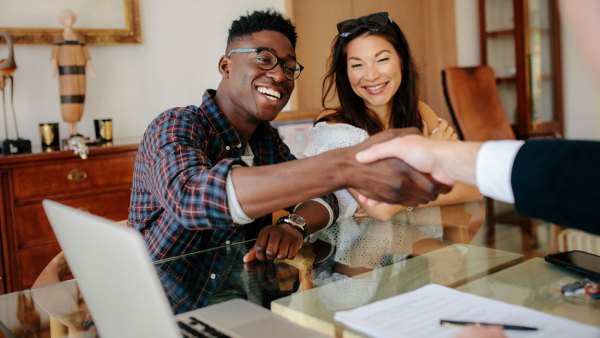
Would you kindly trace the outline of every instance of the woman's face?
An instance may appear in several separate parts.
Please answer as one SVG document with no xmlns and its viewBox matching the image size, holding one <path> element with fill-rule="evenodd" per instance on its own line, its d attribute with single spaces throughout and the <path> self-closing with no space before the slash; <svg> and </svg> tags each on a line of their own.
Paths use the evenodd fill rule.
<svg viewBox="0 0 600 338">
<path fill-rule="evenodd" d="M 401 61 L 399 56 L 392 44 L 382 37 L 377 35 L 362 35 L 349 42 L 347 46 L 347 70 L 349 81 L 354 92 L 364 100 L 366 106 L 373 111 L 389 113 L 392 107 L 392 98 L 400 86 L 402 80 L 401 65 Z"/>
</svg>

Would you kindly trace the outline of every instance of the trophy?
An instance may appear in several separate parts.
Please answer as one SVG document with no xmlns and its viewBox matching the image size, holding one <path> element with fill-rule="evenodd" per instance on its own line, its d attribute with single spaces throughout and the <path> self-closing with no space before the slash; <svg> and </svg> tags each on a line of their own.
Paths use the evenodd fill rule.
<svg viewBox="0 0 600 338">
<path fill-rule="evenodd" d="M 39 123 L 40 138 L 41 137 L 42 150 L 48 152 L 55 150 L 59 150 L 60 146 L 59 139 L 59 123 Z"/>
<path fill-rule="evenodd" d="M 112 119 L 94 119 L 94 125 L 96 137 L 96 141 L 105 144 L 110 144 L 112 141 Z"/>
</svg>

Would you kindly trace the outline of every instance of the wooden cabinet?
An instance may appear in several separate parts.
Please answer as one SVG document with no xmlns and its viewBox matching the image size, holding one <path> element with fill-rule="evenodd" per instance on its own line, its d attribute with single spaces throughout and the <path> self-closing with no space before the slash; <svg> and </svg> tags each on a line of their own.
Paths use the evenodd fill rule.
<svg viewBox="0 0 600 338">
<path fill-rule="evenodd" d="M 563 135 L 563 115 L 560 28 L 557 0 L 479 0 L 481 63 L 491 66 L 496 73 L 499 92 L 504 109 L 519 138 L 526 138 L 534 134 L 545 133 Z"/>
<path fill-rule="evenodd" d="M 106 147 L 91 147 L 88 159 L 82 160 L 70 151 L 62 151 L 4 156 L 0 156 L 0 235 L 2 284 L 0 282 L 0 292 L 11 292 L 30 287 L 44 267 L 60 250 L 41 204 L 42 199 L 48 198 L 114 220 L 122 220 L 127 218 L 132 177 L 137 145 L 115 145 Z"/>
</svg>

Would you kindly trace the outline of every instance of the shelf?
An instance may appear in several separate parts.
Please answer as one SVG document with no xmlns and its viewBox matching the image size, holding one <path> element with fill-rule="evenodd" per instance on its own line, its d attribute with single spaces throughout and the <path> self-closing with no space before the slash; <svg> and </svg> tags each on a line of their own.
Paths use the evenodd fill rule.
<svg viewBox="0 0 600 338">
<path fill-rule="evenodd" d="M 516 81 L 516 77 L 514 76 L 510 76 L 506 77 L 496 77 L 496 83 L 499 84 L 515 83 Z"/>
<path fill-rule="evenodd" d="M 515 32 L 515 30 L 513 29 L 503 29 L 505 30 L 500 30 L 488 31 L 484 34 L 486 34 L 486 37 L 498 37 L 513 36 Z"/>
<path fill-rule="evenodd" d="M 523 137 L 540 128 L 538 121 L 534 119 L 533 109 L 544 110 L 544 118 L 552 122 L 544 124 L 547 132 L 563 134 L 563 106 L 560 28 L 558 0 L 478 0 L 479 10 L 479 34 L 481 63 L 492 67 L 496 72 L 496 85 L 499 91 L 501 104 L 509 116 L 517 135 Z"/>
</svg>

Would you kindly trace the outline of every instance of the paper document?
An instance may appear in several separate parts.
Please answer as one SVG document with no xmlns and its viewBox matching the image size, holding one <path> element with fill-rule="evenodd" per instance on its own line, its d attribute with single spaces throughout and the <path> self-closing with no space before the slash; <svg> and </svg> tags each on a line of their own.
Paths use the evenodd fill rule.
<svg viewBox="0 0 600 338">
<path fill-rule="evenodd" d="M 600 337 L 600 327 L 582 324 L 566 319 L 523 307 L 502 302 L 462 292 L 436 284 L 430 284 L 416 290 L 357 308 L 349 311 L 342 311 L 335 313 L 334 320 L 354 331 L 372 337 L 382 338 L 393 337 L 455 337 L 463 329 L 443 327 L 440 324 L 440 319 L 460 320 L 465 321 L 499 323 L 535 327 L 540 330 L 531 332 L 508 330 L 504 330 L 506 337 L 585 337 L 596 338 Z"/>
</svg>

